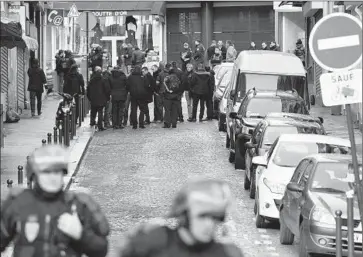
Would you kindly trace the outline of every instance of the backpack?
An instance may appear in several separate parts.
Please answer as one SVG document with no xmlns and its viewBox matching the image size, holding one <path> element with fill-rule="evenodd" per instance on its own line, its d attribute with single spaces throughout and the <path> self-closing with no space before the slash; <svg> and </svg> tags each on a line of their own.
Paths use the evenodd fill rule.
<svg viewBox="0 0 363 257">
<path fill-rule="evenodd" d="M 179 90 L 181 83 L 177 75 L 175 74 L 170 74 L 165 78 L 166 82 L 166 86 L 170 91 L 174 92 Z"/>
</svg>

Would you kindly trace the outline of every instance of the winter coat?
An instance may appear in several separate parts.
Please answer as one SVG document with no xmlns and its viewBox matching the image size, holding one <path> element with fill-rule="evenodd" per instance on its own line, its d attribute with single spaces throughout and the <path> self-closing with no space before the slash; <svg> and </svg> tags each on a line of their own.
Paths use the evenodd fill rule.
<svg viewBox="0 0 363 257">
<path fill-rule="evenodd" d="M 140 50 L 135 50 L 132 54 L 132 63 L 133 65 L 137 65 L 141 66 L 145 61 L 145 54 Z"/>
<path fill-rule="evenodd" d="M 123 100 L 121 101 L 126 101 L 128 92 L 127 91 L 127 78 L 124 72 L 120 70 L 113 70 L 112 73 L 112 77 L 111 75 L 109 79 L 110 81 L 110 85 L 111 91 L 112 101 L 118 101 Z"/>
<path fill-rule="evenodd" d="M 194 71 L 190 71 L 192 72 L 185 72 L 186 82 L 187 82 L 185 87 L 184 90 L 189 92 L 189 94 L 192 94 L 191 89 L 191 85 L 195 85 L 197 81 L 196 75 Z"/>
<path fill-rule="evenodd" d="M 56 67 L 55 71 L 56 71 L 58 75 L 63 72 L 63 62 L 65 61 L 64 57 L 61 57 L 61 56 L 57 54 L 55 57 L 56 59 Z"/>
<path fill-rule="evenodd" d="M 35 92 L 44 92 L 44 88 L 43 85 L 47 83 L 47 81 L 46 76 L 44 72 L 39 66 L 35 65 L 32 66 L 34 67 L 29 68 L 28 71 L 29 80 L 28 85 L 28 91 Z"/>
<path fill-rule="evenodd" d="M 164 98 L 168 100 L 181 100 L 181 96 L 184 91 L 184 84 L 185 82 L 181 73 L 177 73 L 174 69 L 171 69 L 168 75 L 170 75 L 175 74 L 178 78 L 180 82 L 180 84 L 178 90 L 172 92 L 168 92 L 167 89 L 164 93 Z M 167 76 L 166 77 L 164 80 L 164 83 L 168 86 L 169 83 L 167 78 L 169 77 Z"/>
<path fill-rule="evenodd" d="M 121 55 L 125 56 L 124 57 L 124 63 L 122 63 L 126 66 L 132 65 L 132 49 L 128 47 L 124 48 L 122 48 L 121 51 Z"/>
<path fill-rule="evenodd" d="M 103 56 L 102 52 L 98 51 L 97 51 L 92 54 L 91 54 L 89 58 L 90 62 L 90 68 L 91 66 L 93 70 L 96 66 L 102 67 L 103 65 Z"/>
<path fill-rule="evenodd" d="M 201 44 L 200 44 L 197 46 L 196 47 L 193 58 L 196 63 L 196 64 L 201 63 L 205 62 L 204 61 L 205 55 L 205 47 Z"/>
<path fill-rule="evenodd" d="M 221 64 L 222 62 L 223 57 L 222 54 L 214 54 L 211 59 L 211 64 L 215 66 L 216 65 Z"/>
<path fill-rule="evenodd" d="M 84 254 L 91 257 L 103 257 L 107 255 L 108 246 L 107 237 L 110 231 L 110 227 L 106 217 L 100 210 L 99 205 L 89 196 L 83 193 L 61 192 L 55 196 L 46 196 L 37 185 L 32 189 L 19 189 L 11 194 L 1 206 L 1 251 L 2 253 L 12 240 L 14 243 L 14 257 L 33 256 L 40 257 L 51 256 L 80 257 Z M 58 229 L 57 224 L 58 218 L 65 213 L 72 213 L 73 206 L 76 206 L 76 211 L 82 223 L 83 231 L 80 240 L 73 240 Z M 16 227 L 22 228 L 17 231 Z M 45 253 L 44 249 L 49 249 Z M 64 250 L 64 255 L 60 254 Z"/>
<path fill-rule="evenodd" d="M 63 62 L 63 63 L 65 66 L 65 68 L 63 68 L 63 71 L 66 76 L 69 73 L 72 66 L 72 65 L 76 64 L 76 63 L 73 57 L 71 56 L 66 57 Z"/>
<path fill-rule="evenodd" d="M 156 81 L 153 76 L 149 72 L 146 76 L 146 78 L 148 82 L 148 86 L 149 98 L 148 96 L 147 102 L 150 103 L 153 101 L 153 95 L 155 91 L 156 87 Z"/>
<path fill-rule="evenodd" d="M 219 47 L 222 54 L 223 60 L 227 60 L 226 59 L 227 48 L 223 45 L 220 47 Z"/>
<path fill-rule="evenodd" d="M 74 96 L 76 94 L 80 94 L 84 95 L 85 91 L 84 84 L 84 79 L 82 74 L 78 73 L 77 69 L 73 67 L 67 75 L 65 75 L 63 92 L 72 95 L 70 96 Z"/>
<path fill-rule="evenodd" d="M 169 71 L 165 69 L 164 70 L 160 72 L 158 76 L 156 82 L 157 80 L 156 84 L 157 82 L 156 88 L 156 92 L 159 94 L 163 94 L 165 91 L 166 90 L 164 84 L 164 80 L 167 75 L 168 77 Z"/>
<path fill-rule="evenodd" d="M 294 50 L 294 54 L 299 58 L 300 58 L 303 63 L 305 60 L 305 49 L 303 45 L 304 44 L 296 44 L 296 49 Z"/>
<path fill-rule="evenodd" d="M 141 71 L 134 70 L 128 78 L 127 81 L 127 89 L 133 99 L 140 100 L 145 100 L 149 99 L 150 95 L 149 88 L 149 82 L 147 78 L 142 75 Z"/>
<path fill-rule="evenodd" d="M 208 46 L 207 52 L 207 56 L 208 60 L 211 60 L 214 54 L 215 54 L 215 50 L 216 46 L 210 46 L 209 48 Z"/>
<path fill-rule="evenodd" d="M 192 49 L 183 49 L 185 50 L 180 53 L 180 58 L 182 62 L 182 70 L 185 71 L 186 69 L 186 65 L 191 62 L 191 59 L 193 54 L 191 50 Z"/>
<path fill-rule="evenodd" d="M 227 50 L 226 57 L 226 61 L 229 62 L 234 62 L 237 56 L 237 52 L 235 48 L 233 47 L 235 46 L 229 46 Z"/>
<path fill-rule="evenodd" d="M 205 95 L 209 94 L 210 88 L 213 87 L 213 84 L 212 84 L 210 72 L 208 72 L 204 69 L 200 69 L 195 72 L 195 76 L 196 78 L 191 85 L 191 92 L 194 94 L 201 95 Z"/>
<path fill-rule="evenodd" d="M 107 83 L 100 72 L 95 72 L 93 77 L 91 79 L 87 88 L 87 96 L 90 101 L 92 106 L 99 107 L 105 106 L 106 104 L 110 99 L 110 91 L 109 83 Z"/>
</svg>

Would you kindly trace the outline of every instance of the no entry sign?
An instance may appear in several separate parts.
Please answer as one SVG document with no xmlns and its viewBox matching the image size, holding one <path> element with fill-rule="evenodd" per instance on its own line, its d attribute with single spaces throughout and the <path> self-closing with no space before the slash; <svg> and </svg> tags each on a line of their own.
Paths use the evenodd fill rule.
<svg viewBox="0 0 363 257">
<path fill-rule="evenodd" d="M 313 27 L 309 41 L 309 48 L 313 58 L 319 66 L 326 70 L 333 71 L 349 70 L 355 67 L 362 59 L 362 24 L 360 20 L 349 14 L 341 13 L 334 13 L 324 17 Z"/>
</svg>

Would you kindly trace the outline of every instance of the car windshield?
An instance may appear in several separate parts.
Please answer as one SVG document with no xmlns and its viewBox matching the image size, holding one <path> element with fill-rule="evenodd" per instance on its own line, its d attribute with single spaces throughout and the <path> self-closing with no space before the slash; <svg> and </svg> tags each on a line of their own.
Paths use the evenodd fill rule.
<svg viewBox="0 0 363 257">
<path fill-rule="evenodd" d="M 300 160 L 309 155 L 314 154 L 323 153 L 346 154 L 350 154 L 350 148 L 344 146 L 340 146 L 328 144 L 319 143 L 315 142 L 299 142 L 287 141 L 285 142 L 281 142 L 276 150 L 276 153 L 273 161 L 276 165 L 284 167 L 296 167 Z"/>
<path fill-rule="evenodd" d="M 276 139 L 277 138 L 282 134 L 297 134 L 298 132 L 297 128 L 292 126 L 271 126 L 266 128 L 262 144 L 265 146 L 271 146 Z"/>
<path fill-rule="evenodd" d="M 220 89 L 225 89 L 230 81 L 231 77 L 231 75 L 232 71 L 230 70 L 228 70 L 222 78 L 218 87 Z"/>
<path fill-rule="evenodd" d="M 355 179 L 352 164 L 348 163 L 319 163 L 316 168 L 313 177 L 312 176 L 311 189 L 313 191 L 319 192 L 334 193 L 344 193 L 352 189 L 352 185 L 355 181 Z M 362 167 L 360 164 L 359 169 L 360 179 L 362 179 Z"/>
<path fill-rule="evenodd" d="M 269 98 L 265 98 L 255 97 L 250 100 L 247 106 L 246 110 L 245 117 L 249 117 L 253 118 L 254 117 L 261 118 L 265 117 L 268 113 L 273 112 L 280 112 L 295 113 L 304 114 L 306 113 L 306 109 L 304 105 L 303 101 L 293 100 L 294 99 Z"/>
</svg>

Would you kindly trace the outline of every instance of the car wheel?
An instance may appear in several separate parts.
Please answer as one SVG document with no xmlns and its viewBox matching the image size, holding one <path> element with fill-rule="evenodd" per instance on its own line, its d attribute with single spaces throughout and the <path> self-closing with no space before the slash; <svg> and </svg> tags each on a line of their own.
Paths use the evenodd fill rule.
<svg viewBox="0 0 363 257">
<path fill-rule="evenodd" d="M 254 209 L 254 213 L 256 216 L 257 212 L 257 204 L 255 200 Z"/>
<path fill-rule="evenodd" d="M 247 176 L 246 170 L 245 172 L 244 185 L 244 189 L 247 190 L 251 189 L 250 188 L 250 182 Z"/>
<path fill-rule="evenodd" d="M 256 207 L 256 219 L 255 224 L 257 228 L 265 228 L 266 226 L 266 221 L 264 217 L 259 214 L 259 206 L 257 201 L 255 201 Z"/>
<path fill-rule="evenodd" d="M 255 199 L 256 186 L 255 179 L 256 173 L 255 175 L 256 171 L 256 169 L 253 165 L 250 173 L 250 193 L 249 195 L 251 199 Z"/>
<path fill-rule="evenodd" d="M 299 252 L 299 257 L 310 257 L 314 256 L 312 254 L 307 252 L 306 247 L 306 235 L 304 235 L 303 228 L 303 224 L 301 224 L 300 227 L 300 235 Z"/>
<path fill-rule="evenodd" d="M 229 162 L 232 163 L 234 162 L 235 158 L 235 153 L 230 150 L 229 153 Z"/>
<path fill-rule="evenodd" d="M 235 144 L 235 169 L 244 169 L 245 167 L 244 162 L 244 158 L 242 157 L 242 153 L 240 152 L 239 141 L 238 139 Z"/>
<path fill-rule="evenodd" d="M 230 146 L 230 142 L 231 144 L 230 139 L 228 135 L 227 133 L 226 138 L 226 148 L 229 148 Z"/>
<path fill-rule="evenodd" d="M 223 124 L 221 122 L 220 115 L 218 118 L 218 127 L 219 131 L 223 131 Z"/>
<path fill-rule="evenodd" d="M 282 217 L 280 212 L 280 243 L 284 245 L 292 245 L 294 241 L 294 235 L 286 225 Z"/>
</svg>

